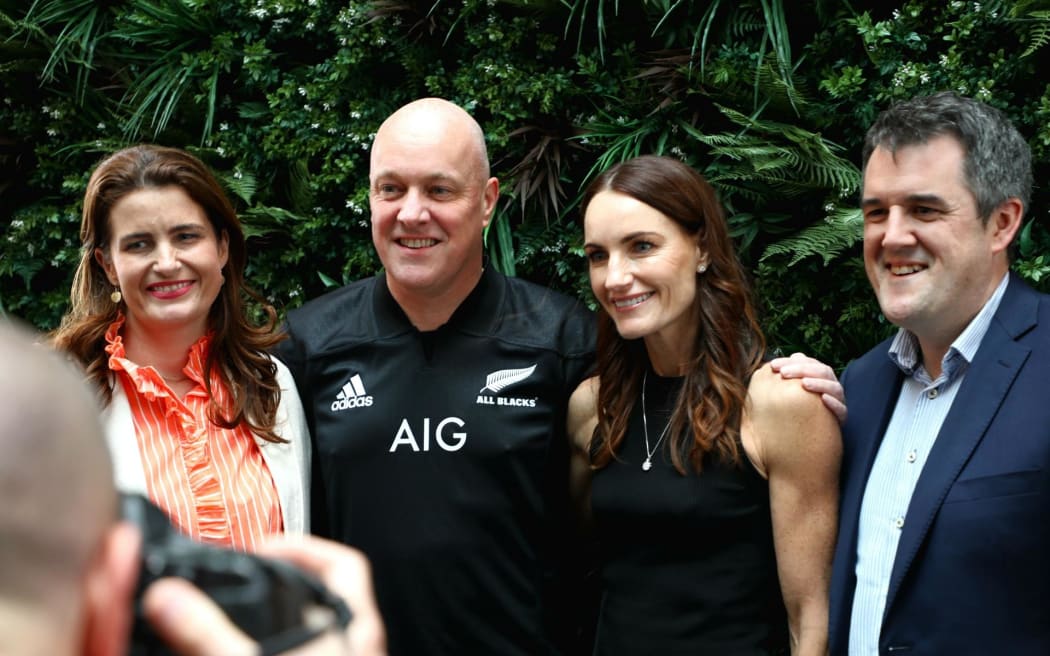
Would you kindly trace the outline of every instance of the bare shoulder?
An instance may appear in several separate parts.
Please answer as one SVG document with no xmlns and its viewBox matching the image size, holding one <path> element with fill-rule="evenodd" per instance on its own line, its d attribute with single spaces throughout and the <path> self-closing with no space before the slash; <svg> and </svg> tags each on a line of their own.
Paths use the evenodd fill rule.
<svg viewBox="0 0 1050 656">
<path fill-rule="evenodd" d="M 824 403 L 820 394 L 807 391 L 797 379 L 786 380 L 771 370 L 768 363 L 753 374 L 748 390 L 748 401 L 746 413 L 756 441 L 766 459 L 778 460 L 784 457 L 812 456 L 823 453 L 834 458 L 840 453 L 841 443 L 838 421 Z"/>
<path fill-rule="evenodd" d="M 581 382 L 571 395 L 568 403 L 567 420 L 567 431 L 574 446 L 578 449 L 586 451 L 588 449 L 594 428 L 597 424 L 597 412 L 598 394 L 600 385 L 598 377 L 594 376 Z"/>
<path fill-rule="evenodd" d="M 771 369 L 768 363 L 753 373 L 748 389 L 749 410 L 754 414 L 769 415 L 785 418 L 798 415 L 826 415 L 833 418 L 832 414 L 825 406 L 820 395 L 809 391 L 804 388 L 800 379 L 785 379 Z"/>
</svg>

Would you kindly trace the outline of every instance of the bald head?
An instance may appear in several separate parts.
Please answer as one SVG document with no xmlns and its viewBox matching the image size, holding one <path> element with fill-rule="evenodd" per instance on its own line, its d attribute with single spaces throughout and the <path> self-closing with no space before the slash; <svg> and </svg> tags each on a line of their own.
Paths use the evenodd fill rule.
<svg viewBox="0 0 1050 656">
<path fill-rule="evenodd" d="M 433 330 L 445 322 L 480 280 L 483 270 L 484 231 L 492 218 L 499 196 L 499 181 L 490 175 L 483 133 L 477 122 L 461 108 L 443 99 L 427 98 L 408 103 L 389 117 L 378 130 L 371 150 L 370 191 L 373 242 L 383 265 L 389 290 L 414 325 L 421 330 Z"/>
<path fill-rule="evenodd" d="M 0 321 L 0 431 L 0 587 L 0 603 L 53 607 L 76 603 L 77 591 L 106 531 L 117 521 L 118 505 L 109 458 L 99 421 L 98 406 L 76 370 L 48 347 L 35 344 L 36 336 L 24 328 Z"/>
<path fill-rule="evenodd" d="M 371 152 L 371 171 L 373 179 L 376 173 L 377 158 L 386 142 L 394 135 L 400 139 L 412 139 L 424 144 L 435 146 L 453 143 L 458 144 L 464 155 L 468 156 L 479 181 L 489 177 L 490 170 L 483 130 L 473 117 L 456 104 L 440 98 L 424 98 L 409 103 L 398 109 L 385 120 L 377 132 Z"/>
</svg>

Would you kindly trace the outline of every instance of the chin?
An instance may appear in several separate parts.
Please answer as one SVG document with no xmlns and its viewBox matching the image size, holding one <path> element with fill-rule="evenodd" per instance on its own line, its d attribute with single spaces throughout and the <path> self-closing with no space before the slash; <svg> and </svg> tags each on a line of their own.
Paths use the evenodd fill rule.
<svg viewBox="0 0 1050 656">
<path fill-rule="evenodd" d="M 910 309 L 896 306 L 881 308 L 883 314 L 887 321 L 896 326 L 901 327 L 907 327 L 909 320 L 914 314 Z"/>
<path fill-rule="evenodd" d="M 633 340 L 642 338 L 652 332 L 642 327 L 627 325 L 616 324 L 616 328 L 619 335 L 626 340 Z"/>
</svg>

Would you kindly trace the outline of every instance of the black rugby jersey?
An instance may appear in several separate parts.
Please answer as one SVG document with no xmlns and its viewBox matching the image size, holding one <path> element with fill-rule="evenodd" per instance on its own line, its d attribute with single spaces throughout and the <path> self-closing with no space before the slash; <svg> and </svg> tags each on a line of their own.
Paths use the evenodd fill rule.
<svg viewBox="0 0 1050 656">
<path fill-rule="evenodd" d="M 391 654 L 553 654 L 551 595 L 559 595 L 554 571 L 559 552 L 570 549 L 568 482 L 569 444 L 564 430 L 567 399 L 594 364 L 594 319 L 580 302 L 543 287 L 488 271 L 445 326 L 424 334 L 415 329 L 392 297 L 382 275 L 348 285 L 288 314 L 289 337 L 278 352 L 295 376 L 314 441 L 313 532 L 359 548 L 371 559 L 379 607 L 386 625 Z"/>
</svg>

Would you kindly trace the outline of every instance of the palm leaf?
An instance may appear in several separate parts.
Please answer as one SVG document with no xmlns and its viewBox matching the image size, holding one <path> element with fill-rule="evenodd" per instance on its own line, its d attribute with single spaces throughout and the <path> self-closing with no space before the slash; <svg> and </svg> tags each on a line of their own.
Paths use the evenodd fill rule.
<svg viewBox="0 0 1050 656">
<path fill-rule="evenodd" d="M 104 39 L 109 22 L 106 18 L 109 12 L 104 6 L 94 0 L 37 0 L 30 7 L 21 23 L 22 29 L 27 32 L 32 32 L 50 44 L 51 53 L 41 72 L 41 80 L 52 81 L 58 68 L 65 70 L 71 68 L 76 72 L 75 95 L 78 101 L 82 101 L 88 86 L 88 75 L 93 68 L 98 43 Z M 47 27 L 61 25 L 60 33 L 53 38 L 47 35 Z"/>
</svg>

